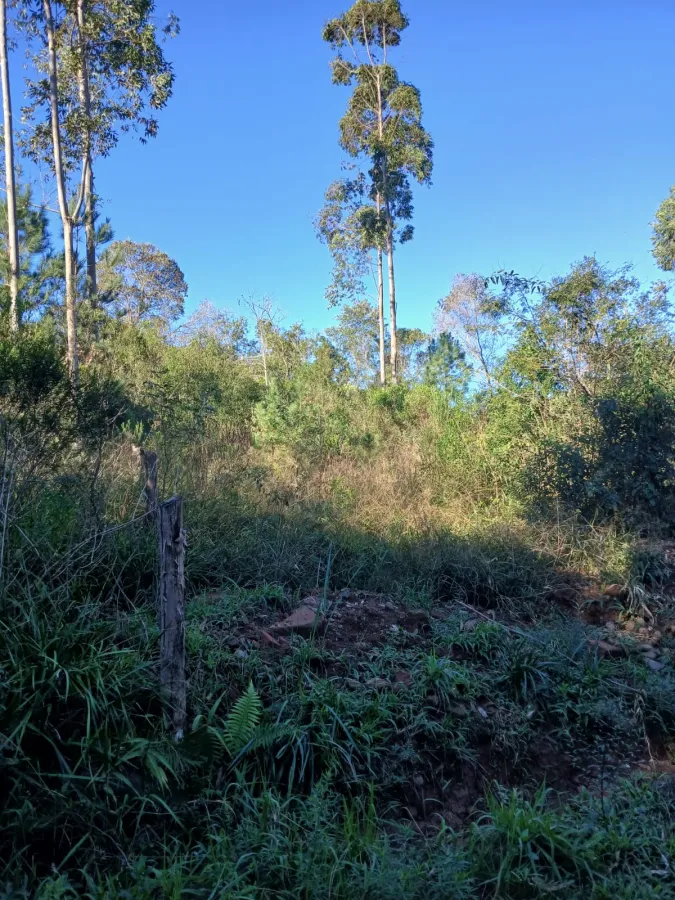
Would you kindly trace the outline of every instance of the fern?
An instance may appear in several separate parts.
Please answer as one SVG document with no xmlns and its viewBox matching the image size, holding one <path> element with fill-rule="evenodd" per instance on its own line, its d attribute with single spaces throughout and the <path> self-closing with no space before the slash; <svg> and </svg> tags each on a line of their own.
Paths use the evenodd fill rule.
<svg viewBox="0 0 675 900">
<path fill-rule="evenodd" d="M 240 752 L 252 738 L 254 732 L 260 721 L 263 707 L 259 696 L 251 682 L 247 690 L 236 702 L 228 714 L 224 726 L 224 739 L 225 745 L 232 756 Z"/>
</svg>

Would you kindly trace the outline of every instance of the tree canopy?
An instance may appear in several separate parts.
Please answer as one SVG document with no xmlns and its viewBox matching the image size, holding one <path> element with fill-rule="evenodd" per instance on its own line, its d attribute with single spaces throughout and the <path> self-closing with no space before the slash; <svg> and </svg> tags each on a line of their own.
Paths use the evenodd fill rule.
<svg viewBox="0 0 675 900">
<path fill-rule="evenodd" d="M 142 321 L 155 320 L 169 324 L 182 316 L 188 289 L 184 276 L 177 263 L 166 254 L 151 244 L 145 243 L 139 244 L 129 240 L 112 242 L 101 258 L 100 269 L 100 287 L 103 300 L 117 317 L 128 323 L 138 323 Z"/>
</svg>

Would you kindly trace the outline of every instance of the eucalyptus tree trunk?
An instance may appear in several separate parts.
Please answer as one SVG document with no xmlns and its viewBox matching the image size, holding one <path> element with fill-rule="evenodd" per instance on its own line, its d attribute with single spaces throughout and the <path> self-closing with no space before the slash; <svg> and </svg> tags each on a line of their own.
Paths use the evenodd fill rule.
<svg viewBox="0 0 675 900">
<path fill-rule="evenodd" d="M 377 250 L 378 292 L 378 308 L 379 342 L 380 382 L 384 386 L 386 383 L 385 339 L 384 310 L 384 289 L 383 266 L 383 253 L 382 248 L 378 245 Z M 379 222 L 381 211 L 381 200 L 379 192 L 376 199 L 378 222 Z"/>
<path fill-rule="evenodd" d="M 378 310 L 379 332 L 379 352 L 380 374 L 380 382 L 383 387 L 386 383 L 386 367 L 385 344 L 384 304 L 383 252 L 382 249 L 378 247 L 377 252 L 378 282 Z"/>
<path fill-rule="evenodd" d="M 378 131 L 382 152 L 381 195 L 378 191 L 378 219 L 381 208 L 381 202 L 383 197 L 386 220 L 386 250 L 388 258 L 388 275 L 390 306 L 390 365 L 392 382 L 396 384 L 397 372 L 396 305 L 393 254 L 393 225 L 387 187 L 387 158 L 384 149 L 384 106 L 382 92 L 381 76 L 378 71 L 376 82 L 378 101 L 377 117 L 378 121 Z M 381 287 L 380 292 L 382 311 L 383 316 L 383 288 Z M 381 349 L 383 344 L 382 325 L 381 327 Z M 378 250 L 380 264 L 381 262 L 381 250 Z M 383 280 L 380 276 L 380 286 Z M 386 47 L 385 49 L 385 63 L 386 61 Z"/>
<path fill-rule="evenodd" d="M 84 217 L 86 244 L 86 263 L 87 277 L 86 284 L 87 296 L 92 307 L 95 306 L 97 291 L 97 271 L 96 248 L 94 180 L 93 172 L 91 142 L 91 96 L 90 92 L 86 38 L 86 10 L 87 0 L 77 0 L 78 50 L 79 59 L 78 66 L 78 87 L 80 104 L 85 116 L 84 153 L 85 157 L 84 176 L 84 198 L 85 210 Z"/>
<path fill-rule="evenodd" d="M 86 243 L 87 290 L 92 306 L 96 306 L 96 299 L 98 291 L 97 270 L 96 243 L 94 177 L 91 162 L 91 154 L 88 150 L 89 161 L 85 175 L 85 211 L 84 215 Z"/>
<path fill-rule="evenodd" d="M 388 228 L 387 239 L 388 273 L 390 312 L 390 358 L 391 376 L 393 384 L 397 382 L 398 357 L 397 336 L 397 316 L 395 283 L 394 266 L 394 246 L 392 229 L 390 221 Z"/>
<path fill-rule="evenodd" d="M 77 308 L 76 269 L 73 236 L 73 218 L 68 207 L 66 180 L 63 159 L 59 111 L 57 64 L 53 16 L 51 0 L 43 0 L 43 6 L 47 39 L 49 83 L 50 113 L 54 162 L 54 171 L 57 188 L 59 210 L 63 229 L 65 269 L 65 295 L 67 350 L 67 361 L 72 385 L 77 386 L 79 379 L 79 359 L 77 335 Z"/>
<path fill-rule="evenodd" d="M 19 279 L 20 273 L 16 201 L 13 126 L 7 46 L 7 0 L 0 0 L 0 76 L 2 84 L 2 95 L 4 122 L 5 171 L 7 202 L 7 237 L 9 268 L 10 306 L 9 324 L 12 331 L 18 331 L 20 323 L 19 294 Z"/>
</svg>

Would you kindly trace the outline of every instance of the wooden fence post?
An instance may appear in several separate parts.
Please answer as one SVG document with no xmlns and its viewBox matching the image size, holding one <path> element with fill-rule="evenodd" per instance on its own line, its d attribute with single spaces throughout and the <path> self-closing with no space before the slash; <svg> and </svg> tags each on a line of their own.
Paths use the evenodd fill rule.
<svg viewBox="0 0 675 900">
<path fill-rule="evenodd" d="M 160 683 L 162 695 L 170 716 L 175 740 L 182 740 L 186 716 L 185 639 L 184 616 L 185 582 L 185 554 L 186 540 L 183 525 L 183 497 L 175 496 L 158 506 L 159 566 L 158 608 L 160 632 Z"/>
<path fill-rule="evenodd" d="M 146 503 L 146 525 L 151 526 L 156 518 L 158 503 L 158 457 L 156 453 L 152 451 L 146 451 L 141 447 L 136 445 L 132 445 L 132 450 L 134 454 L 141 463 L 143 467 L 145 478 L 144 492 Z"/>
<path fill-rule="evenodd" d="M 146 479 L 145 489 L 146 505 L 146 511 L 148 515 L 148 525 L 155 518 L 158 502 L 158 482 L 157 478 L 158 462 L 158 458 L 156 452 L 141 450 L 141 457 L 144 467 Z"/>
</svg>

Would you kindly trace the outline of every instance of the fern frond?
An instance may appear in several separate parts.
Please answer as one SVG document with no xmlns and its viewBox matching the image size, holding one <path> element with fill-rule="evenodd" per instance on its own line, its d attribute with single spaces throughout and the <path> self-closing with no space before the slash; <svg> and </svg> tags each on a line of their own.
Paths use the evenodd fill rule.
<svg viewBox="0 0 675 900">
<path fill-rule="evenodd" d="M 254 752 L 257 750 L 270 750 L 277 744 L 289 741 L 295 737 L 298 730 L 296 726 L 288 724 L 282 724 L 278 722 L 261 726 L 255 730 L 252 736 L 251 741 L 250 751 Z"/>
<path fill-rule="evenodd" d="M 251 681 L 247 690 L 236 702 L 228 714 L 224 726 L 224 742 L 232 757 L 242 750 L 251 739 L 255 729 L 260 721 L 263 708 L 261 700 Z"/>
</svg>

